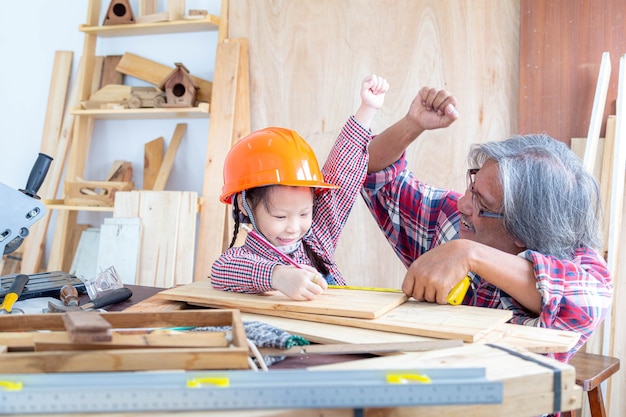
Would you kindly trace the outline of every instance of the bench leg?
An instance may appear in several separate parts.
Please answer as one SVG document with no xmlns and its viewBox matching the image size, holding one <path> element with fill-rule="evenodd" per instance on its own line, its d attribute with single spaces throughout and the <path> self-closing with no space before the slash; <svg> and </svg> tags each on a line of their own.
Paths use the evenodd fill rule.
<svg viewBox="0 0 626 417">
<path fill-rule="evenodd" d="M 603 397 L 600 385 L 588 392 L 588 398 L 590 406 L 591 416 L 594 417 L 606 417 L 606 413 L 604 404 Z"/>
</svg>

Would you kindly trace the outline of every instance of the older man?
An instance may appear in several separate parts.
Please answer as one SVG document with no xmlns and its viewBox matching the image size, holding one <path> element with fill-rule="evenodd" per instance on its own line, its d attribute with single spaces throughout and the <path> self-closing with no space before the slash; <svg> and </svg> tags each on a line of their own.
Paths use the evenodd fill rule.
<svg viewBox="0 0 626 417">
<path fill-rule="evenodd" d="M 361 194 L 378 224 L 399 257 L 408 269 L 402 285 L 403 292 L 419 301 L 445 303 L 450 290 L 468 274 L 471 278 L 471 285 L 462 304 L 483 307 L 509 309 L 513 314 L 512 323 L 579 332 L 582 338 L 570 352 L 553 355 L 558 359 L 567 362 L 603 320 L 610 307 L 613 289 L 612 279 L 603 258 L 598 254 L 600 202 L 597 180 L 587 172 L 579 158 L 564 144 L 546 135 L 516 136 L 503 141 L 474 144 L 469 155 L 470 168 L 467 172 L 467 189 L 464 194 L 427 185 L 408 170 L 405 155 L 406 148 L 425 131 L 450 126 L 458 117 L 455 98 L 446 91 L 423 87 L 413 101 L 406 116 L 375 137 L 370 144 L 369 173 Z"/>
</svg>

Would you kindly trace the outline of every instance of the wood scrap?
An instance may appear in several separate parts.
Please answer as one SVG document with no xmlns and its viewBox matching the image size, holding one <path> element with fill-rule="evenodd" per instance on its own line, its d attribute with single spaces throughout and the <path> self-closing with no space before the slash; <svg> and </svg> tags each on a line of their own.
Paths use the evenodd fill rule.
<svg viewBox="0 0 626 417">
<path fill-rule="evenodd" d="M 402 342 L 374 343 L 356 343 L 334 344 L 320 344 L 297 346 L 288 349 L 268 348 L 259 348 L 261 355 L 278 356 L 301 356 L 315 354 L 362 354 L 366 353 L 377 354 L 382 354 L 408 352 L 423 351 L 456 347 L 463 346 L 462 340 L 454 340 L 449 340 L 416 341 Z"/>
<path fill-rule="evenodd" d="M 170 74 L 174 68 L 150 60 L 128 52 L 123 55 L 123 56 L 116 68 L 116 70 L 126 75 L 131 76 L 155 85 L 160 84 L 162 80 Z M 195 76 L 191 75 L 194 82 L 199 88 L 197 92 L 197 101 L 210 102 L 213 83 Z"/>
<path fill-rule="evenodd" d="M 127 182 L 132 180 L 133 172 L 132 163 L 128 161 L 121 160 L 117 160 L 113 162 L 113 163 L 109 173 L 106 178 L 106 181 L 116 181 Z"/>
<path fill-rule="evenodd" d="M 139 16 L 135 19 L 137 23 L 149 23 L 166 22 L 171 20 L 170 16 L 170 12 L 166 11 L 163 12 L 155 13 Z"/>
<path fill-rule="evenodd" d="M 157 0 L 139 0 L 139 13 L 138 11 L 139 16 L 151 15 L 157 12 Z"/>
<path fill-rule="evenodd" d="M 91 95 L 88 100 L 81 102 L 81 107 L 85 109 L 96 109 L 105 108 L 109 105 L 118 105 L 124 107 L 128 107 L 128 101 L 131 95 L 132 86 L 114 84 L 110 84 L 101 88 L 92 94 Z"/>
<path fill-rule="evenodd" d="M 33 338 L 34 351 L 60 351 L 71 350 L 75 351 L 90 350 L 148 348 L 194 348 L 227 347 L 229 343 L 224 332 L 203 332 L 199 331 L 193 332 L 162 330 L 141 330 L 141 334 L 133 334 L 132 332 L 112 331 L 110 341 L 88 340 L 75 341 L 67 332 L 48 332 L 35 334 Z"/>
<path fill-rule="evenodd" d="M 99 315 L 91 312 L 79 310 L 81 311 L 73 311 L 62 314 L 63 321 L 70 338 L 73 342 L 80 343 L 103 342 L 107 342 L 112 340 L 111 328 L 112 330 L 112 325 Z"/>
<path fill-rule="evenodd" d="M 103 57 L 103 62 L 101 80 L 99 88 L 109 85 L 120 85 L 124 84 L 124 74 L 121 73 L 115 70 L 118 64 L 122 57 L 121 55 L 111 55 Z"/>
<path fill-rule="evenodd" d="M 185 0 L 167 0 L 167 8 L 171 16 L 171 19 L 174 21 L 183 19 L 185 12 Z"/>
<path fill-rule="evenodd" d="M 164 143 L 164 137 L 160 137 L 148 142 L 144 146 L 144 160 L 143 183 L 143 190 L 153 190 L 154 185 L 163 161 Z"/>
<path fill-rule="evenodd" d="M 186 131 L 187 126 L 186 122 L 177 124 L 164 158 L 160 166 L 159 171 L 152 188 L 155 191 L 163 191 L 166 185 L 173 167 L 175 157 L 183 137 Z"/>
</svg>

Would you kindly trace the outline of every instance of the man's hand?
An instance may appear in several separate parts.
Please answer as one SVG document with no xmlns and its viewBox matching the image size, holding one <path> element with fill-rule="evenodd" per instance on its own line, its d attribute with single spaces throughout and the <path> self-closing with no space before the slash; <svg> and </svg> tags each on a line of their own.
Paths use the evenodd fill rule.
<svg viewBox="0 0 626 417">
<path fill-rule="evenodd" d="M 439 304 L 446 304 L 448 294 L 453 287 L 466 276 L 470 270 L 468 254 L 468 245 L 473 242 L 458 239 L 451 241 L 434 248 L 423 254 L 411 264 L 406 274 L 401 288 L 405 294 L 419 301 L 435 302 Z"/>
<path fill-rule="evenodd" d="M 457 103 L 455 97 L 445 90 L 438 90 L 434 88 L 427 87 L 423 87 L 413 101 L 406 116 L 409 121 L 420 126 L 424 130 L 429 130 L 448 127 L 460 116 L 456 108 Z"/>
</svg>

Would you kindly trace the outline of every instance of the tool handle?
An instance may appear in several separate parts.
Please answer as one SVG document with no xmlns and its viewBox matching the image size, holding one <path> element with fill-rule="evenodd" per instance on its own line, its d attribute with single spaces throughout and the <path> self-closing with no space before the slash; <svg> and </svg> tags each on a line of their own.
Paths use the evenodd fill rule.
<svg viewBox="0 0 626 417">
<path fill-rule="evenodd" d="M 64 284 L 60 291 L 60 298 L 65 306 L 79 306 L 79 297 L 77 289 L 72 285 Z"/>
<path fill-rule="evenodd" d="M 447 302 L 452 305 L 457 305 L 461 304 L 466 294 L 469 287 L 471 281 L 469 277 L 470 276 L 466 276 L 454 286 L 449 293 L 447 298 Z"/>
<path fill-rule="evenodd" d="M 37 192 L 42 184 L 47 174 L 48 170 L 53 158 L 43 153 L 39 153 L 38 157 L 30 173 L 25 189 L 20 191 L 29 196 L 38 199 Z"/>
<path fill-rule="evenodd" d="M 110 305 L 125 301 L 132 296 L 132 291 L 126 287 L 122 287 L 108 292 L 86 304 L 83 308 L 84 309 L 90 308 L 97 309 Z"/>
<path fill-rule="evenodd" d="M 29 279 L 29 276 L 24 274 L 18 274 L 14 279 L 12 284 L 7 293 L 7 295 L 13 293 L 17 294 L 16 300 L 18 299 L 26 285 Z"/>
</svg>

